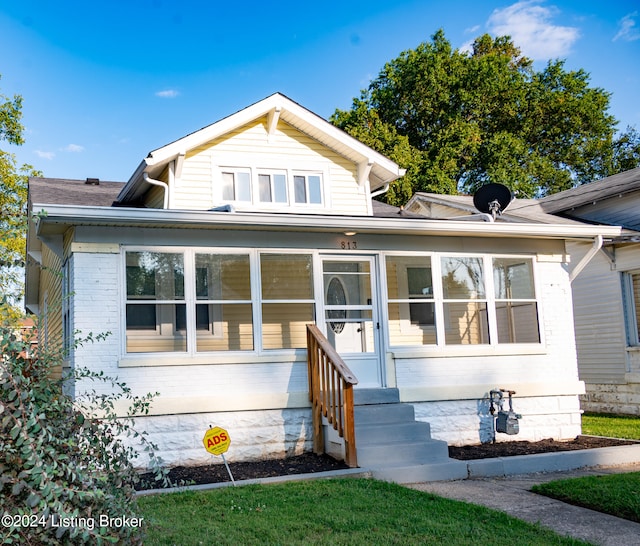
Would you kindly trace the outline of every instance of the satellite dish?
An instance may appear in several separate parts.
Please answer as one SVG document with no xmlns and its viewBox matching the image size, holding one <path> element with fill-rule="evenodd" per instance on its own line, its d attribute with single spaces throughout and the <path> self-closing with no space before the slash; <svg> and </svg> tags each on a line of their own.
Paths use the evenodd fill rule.
<svg viewBox="0 0 640 546">
<path fill-rule="evenodd" d="M 494 183 L 490 183 L 482 186 L 476 191 L 473 198 L 473 202 L 476 209 L 483 213 L 491 214 L 494 219 L 504 211 L 512 201 L 513 197 L 511 190 L 502 184 Z"/>
</svg>

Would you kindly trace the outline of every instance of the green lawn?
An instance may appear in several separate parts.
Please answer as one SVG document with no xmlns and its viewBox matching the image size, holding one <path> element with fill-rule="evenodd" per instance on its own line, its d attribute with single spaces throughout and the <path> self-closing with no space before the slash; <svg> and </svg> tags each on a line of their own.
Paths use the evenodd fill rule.
<svg viewBox="0 0 640 546">
<path fill-rule="evenodd" d="M 205 492 L 184 492 L 141 497 L 139 503 L 142 514 L 150 524 L 145 545 L 177 545 L 184 546 L 205 544 L 226 545 L 317 545 L 321 544 L 376 545 L 448 544 L 463 545 L 497 545 L 512 544 L 537 546 L 551 544 L 565 545 L 585 543 L 559 536 L 550 531 L 483 507 L 450 500 L 385 482 L 355 479 L 316 480 L 266 485 L 251 485 L 210 490 Z"/>
<path fill-rule="evenodd" d="M 538 485 L 531 488 L 535 492 L 573 504 L 586 507 L 634 521 L 640 522 L 640 472 L 598 476 L 593 476 L 564 480 L 560 480 Z M 603 414 L 585 413 L 582 420 L 583 434 L 620 438 L 640 440 L 640 418 L 636 417 Z"/>
<path fill-rule="evenodd" d="M 631 416 L 621 416 L 589 413 L 585 413 L 582 417 L 582 432 L 587 435 L 604 436 L 608 437 L 640 440 L 640 418 Z"/>
<path fill-rule="evenodd" d="M 559 480 L 534 486 L 532 491 L 572 504 L 582 506 L 640 523 L 640 472 L 595 476 L 590 476 L 565 480 Z"/>
</svg>

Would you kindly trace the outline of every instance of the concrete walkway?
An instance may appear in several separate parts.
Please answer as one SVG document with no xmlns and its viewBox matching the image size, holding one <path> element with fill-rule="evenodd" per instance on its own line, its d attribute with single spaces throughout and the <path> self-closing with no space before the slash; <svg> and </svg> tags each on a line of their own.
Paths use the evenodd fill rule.
<svg viewBox="0 0 640 546">
<path fill-rule="evenodd" d="M 594 511 L 574 506 L 530 492 L 533 485 L 554 480 L 592 475 L 601 475 L 624 472 L 640 472 L 640 463 L 626 465 L 551 472 L 545 472 L 497 477 L 481 477 L 462 480 L 431 482 L 405 485 L 418 490 L 428 492 L 444 497 L 480 505 L 499 510 L 517 518 L 548 528 L 560 534 L 583 540 L 595 545 L 606 546 L 633 546 L 640 545 L 640 524 Z"/>
</svg>

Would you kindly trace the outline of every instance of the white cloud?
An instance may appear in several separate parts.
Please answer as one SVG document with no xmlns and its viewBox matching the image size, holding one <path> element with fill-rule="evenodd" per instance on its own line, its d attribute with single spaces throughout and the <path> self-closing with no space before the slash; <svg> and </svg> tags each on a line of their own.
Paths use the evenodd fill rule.
<svg viewBox="0 0 640 546">
<path fill-rule="evenodd" d="M 487 23 L 490 30 L 496 36 L 510 36 L 517 47 L 521 49 L 523 54 L 535 60 L 546 60 L 566 56 L 570 51 L 571 47 L 580 36 L 579 30 L 574 27 L 556 25 L 550 20 L 559 12 L 555 6 L 544 6 L 540 0 L 524 0 L 502 9 L 494 10 Z"/>
<path fill-rule="evenodd" d="M 175 98 L 180 94 L 177 90 L 171 89 L 166 89 L 168 90 L 164 90 L 156 92 L 155 95 L 162 98 Z"/>
<path fill-rule="evenodd" d="M 635 19 L 639 14 L 636 10 L 622 18 L 619 22 L 620 29 L 613 39 L 613 41 L 619 40 L 630 41 L 634 41 L 640 39 L 640 28 L 637 27 L 637 23 Z"/>
<path fill-rule="evenodd" d="M 38 150 L 36 150 L 35 153 L 37 156 L 43 159 L 51 160 L 55 157 L 55 153 L 53 152 L 49 152 Z"/>
<path fill-rule="evenodd" d="M 70 144 L 63 148 L 63 151 L 75 153 L 79 153 L 84 151 L 85 149 L 83 146 L 74 144 Z"/>
</svg>

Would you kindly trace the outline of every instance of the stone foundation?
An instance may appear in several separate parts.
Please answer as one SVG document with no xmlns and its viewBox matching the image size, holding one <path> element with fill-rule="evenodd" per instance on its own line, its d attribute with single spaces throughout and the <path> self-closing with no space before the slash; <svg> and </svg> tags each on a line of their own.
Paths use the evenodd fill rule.
<svg viewBox="0 0 640 546">
<path fill-rule="evenodd" d="M 583 411 L 601 413 L 610 413 L 640 416 L 640 374 L 627 374 L 628 382 L 620 384 L 592 384 L 586 383 L 586 393 L 580 397 L 581 406 Z"/>
</svg>

